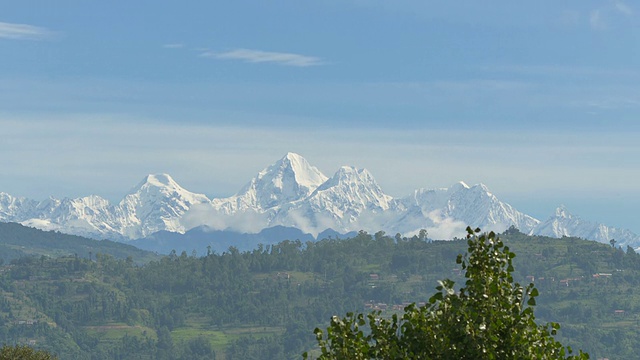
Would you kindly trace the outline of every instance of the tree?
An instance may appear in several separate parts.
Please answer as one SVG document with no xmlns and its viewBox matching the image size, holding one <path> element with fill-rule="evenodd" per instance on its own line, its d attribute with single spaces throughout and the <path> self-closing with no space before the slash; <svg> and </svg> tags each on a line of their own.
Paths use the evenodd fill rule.
<svg viewBox="0 0 640 360">
<path fill-rule="evenodd" d="M 538 291 L 532 284 L 524 287 L 514 281 L 512 259 L 516 256 L 492 233 L 479 235 L 480 229 L 467 228 L 468 251 L 466 255 L 458 255 L 456 262 L 465 271 L 466 283 L 456 292 L 453 281 L 447 279 L 440 282 L 436 292 L 425 306 L 418 307 L 413 304 L 405 308 L 405 313 L 401 318 L 394 314 L 390 319 L 382 318 L 379 311 L 368 315 L 348 313 L 345 318 L 333 317 L 326 333 L 317 328 L 315 332 L 321 353 L 319 359 L 480 359 L 589 359 L 588 354 L 581 352 L 571 357 L 571 348 L 566 348 L 554 338 L 559 327 L 557 323 L 537 324 L 533 312 Z M 305 353 L 303 358 L 308 359 L 309 355 Z"/>
<path fill-rule="evenodd" d="M 0 350 L 0 360 L 14 360 L 18 359 L 23 360 L 53 360 L 57 359 L 57 358 L 46 352 L 42 350 L 37 351 L 27 346 L 20 345 L 12 346 L 4 345 Z"/>
</svg>

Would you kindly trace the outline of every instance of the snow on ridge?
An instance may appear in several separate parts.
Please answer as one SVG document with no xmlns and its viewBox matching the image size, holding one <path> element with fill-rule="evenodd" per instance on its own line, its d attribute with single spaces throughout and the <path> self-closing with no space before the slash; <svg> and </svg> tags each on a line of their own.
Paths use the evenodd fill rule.
<svg viewBox="0 0 640 360">
<path fill-rule="evenodd" d="M 455 191 L 456 190 L 461 188 L 463 189 L 467 189 L 471 188 L 469 185 L 464 182 L 465 181 L 460 180 L 452 186 L 449 188 Z M 473 185 L 476 186 L 478 185 Z"/>
<path fill-rule="evenodd" d="M 149 174 L 117 204 L 110 204 L 107 200 L 95 195 L 74 199 L 49 199 L 36 201 L 0 193 L 0 221 L 16 221 L 38 227 L 100 238 L 129 239 L 139 238 L 160 230 L 183 232 L 200 225 L 206 225 L 213 229 L 232 229 L 243 232 L 256 232 L 275 225 L 294 226 L 308 233 L 317 234 L 329 228 L 341 231 L 358 230 L 396 232 L 409 235 L 426 228 L 432 238 L 450 238 L 463 235 L 467 225 L 500 232 L 513 225 L 525 233 L 558 237 L 566 235 L 606 242 L 613 237 L 621 244 L 640 245 L 640 237 L 627 230 L 621 230 L 586 221 L 572 215 L 562 206 L 557 209 L 555 215 L 543 222 L 521 212 L 501 201 L 483 184 L 467 185 L 463 180 L 441 189 L 418 189 L 405 198 L 393 198 L 385 193 L 368 170 L 342 165 L 330 179 L 297 153 L 287 153 L 284 157 L 262 170 L 234 196 L 209 200 L 205 195 L 193 193 L 183 188 L 168 174 Z"/>
<path fill-rule="evenodd" d="M 236 194 L 228 198 L 214 199 L 212 203 L 214 207 L 228 214 L 240 211 L 247 211 L 254 210 L 260 212 L 279 207 L 284 204 L 306 198 L 328 178 L 315 167 L 310 165 L 302 156 L 294 153 L 287 153 L 284 157 L 261 171 L 253 178 Z"/>
<path fill-rule="evenodd" d="M 37 205 L 37 202 L 23 197 L 15 197 L 9 194 L 0 191 L 0 221 L 15 221 L 23 217 L 27 214 L 33 211 Z"/>
<path fill-rule="evenodd" d="M 298 154 L 289 152 L 285 157 L 289 162 L 294 172 L 295 179 L 298 184 L 305 186 L 313 190 L 328 179 L 326 176 L 315 167 L 309 164 L 306 159 Z"/>
<path fill-rule="evenodd" d="M 563 204 L 562 204 L 558 206 L 555 211 L 555 216 L 559 218 L 571 218 L 574 216 L 573 215 L 569 213 L 565 205 Z"/>
<path fill-rule="evenodd" d="M 618 245 L 623 247 L 627 246 L 638 247 L 640 244 L 640 236 L 626 229 L 621 229 L 613 227 L 609 227 L 603 224 L 582 219 L 581 217 L 571 214 L 564 205 L 560 205 L 555 211 L 554 215 L 550 216 L 546 221 L 540 223 L 532 232 L 533 235 L 538 235 L 554 237 L 571 236 L 598 241 L 598 242 L 607 243 L 612 239 L 616 240 Z"/>
<path fill-rule="evenodd" d="M 175 188 L 180 187 L 174 180 L 171 176 L 165 173 L 160 173 L 158 174 L 149 174 L 143 181 L 144 183 L 156 186 L 157 187 L 168 187 Z"/>
<path fill-rule="evenodd" d="M 395 216 L 391 207 L 394 199 L 384 193 L 368 170 L 356 168 L 352 166 L 342 166 L 335 174 L 316 189 L 311 195 L 304 199 L 290 203 L 280 209 L 271 221 L 270 226 L 279 225 L 296 227 L 315 236 L 319 233 L 329 228 L 340 231 L 346 232 L 363 229 L 382 228 L 390 216 Z"/>
<path fill-rule="evenodd" d="M 317 188 L 309 198 L 309 200 L 314 202 L 319 208 L 324 204 L 332 203 L 333 206 L 343 207 L 360 207 L 361 209 L 376 210 L 388 210 L 393 199 L 392 197 L 384 193 L 379 185 L 369 171 L 365 169 L 361 169 L 351 166 L 342 166 L 333 176 Z"/>
<path fill-rule="evenodd" d="M 203 194 L 193 193 L 181 187 L 169 174 L 149 174 L 133 190 L 122 199 L 115 211 L 119 215 L 114 226 L 125 236 L 129 238 L 139 238 L 161 230 L 185 233 L 187 229 L 181 224 L 181 219 L 194 205 L 209 204 L 211 200 Z"/>
<path fill-rule="evenodd" d="M 144 196 L 141 194 L 145 194 L 149 196 L 167 196 L 169 195 L 178 196 L 190 202 L 200 202 L 211 201 L 203 194 L 193 193 L 185 189 L 181 186 L 168 174 L 161 173 L 159 174 L 148 174 L 137 186 L 133 188 L 125 198 L 130 195 Z"/>
<path fill-rule="evenodd" d="M 448 188 L 432 189 L 417 189 L 409 196 L 399 200 L 407 209 L 405 214 L 397 220 L 396 228 L 401 228 L 407 224 L 414 224 L 412 233 L 416 233 L 420 227 L 427 229 L 431 233 L 462 237 L 467 226 L 479 227 L 486 231 L 492 231 L 501 232 L 513 225 L 525 232 L 530 232 L 540 221 L 518 211 L 510 205 L 500 201 L 483 183 L 470 186 L 460 180 Z"/>
</svg>

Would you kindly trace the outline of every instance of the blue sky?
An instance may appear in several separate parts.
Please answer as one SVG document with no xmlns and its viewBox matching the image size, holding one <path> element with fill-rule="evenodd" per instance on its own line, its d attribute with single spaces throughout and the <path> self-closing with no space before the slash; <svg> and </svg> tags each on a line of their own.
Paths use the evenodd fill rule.
<svg viewBox="0 0 640 360">
<path fill-rule="evenodd" d="M 640 232 L 635 209 L 640 202 L 640 121 L 640 7 L 630 1 L 491 1 L 490 6 L 476 1 L 357 0 L 193 2 L 160 1 L 22 1 L 3 5 L 0 14 L 0 131 L 5 134 L 0 142 L 0 191 L 37 199 L 98 194 L 117 201 L 147 173 L 168 172 L 187 189 L 213 196 L 230 196 L 261 169 L 291 151 L 300 153 L 329 176 L 343 164 L 368 168 L 389 195 L 404 196 L 416 188 L 447 187 L 454 182 L 485 183 L 499 198 L 538 218 L 545 219 L 561 203 L 580 216 Z"/>
</svg>

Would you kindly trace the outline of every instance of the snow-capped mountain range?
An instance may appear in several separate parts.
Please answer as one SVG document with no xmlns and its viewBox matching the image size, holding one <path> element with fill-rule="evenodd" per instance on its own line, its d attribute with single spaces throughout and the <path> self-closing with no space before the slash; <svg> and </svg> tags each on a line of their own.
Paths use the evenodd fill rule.
<svg viewBox="0 0 640 360">
<path fill-rule="evenodd" d="M 159 231 L 183 233 L 190 229 L 205 225 L 212 229 L 254 233 L 277 225 L 297 228 L 314 236 L 327 229 L 345 233 L 362 229 L 371 232 L 382 230 L 392 234 L 400 233 L 408 237 L 426 228 L 430 238 L 445 239 L 464 236 L 467 225 L 500 232 L 512 226 L 527 234 L 557 237 L 575 236 L 607 243 L 614 237 L 618 245 L 640 247 L 640 237 L 632 232 L 582 220 L 561 207 L 547 221 L 541 221 L 523 213 L 501 201 L 483 184 L 468 186 L 463 181 L 444 189 L 419 189 L 404 198 L 394 198 L 386 194 L 367 170 L 343 165 L 330 179 L 298 154 L 290 153 L 260 172 L 236 194 L 227 198 L 210 199 L 202 194 L 193 193 L 181 187 L 167 174 L 148 175 L 116 205 L 96 195 L 72 199 L 49 199 L 42 201 L 14 197 L 0 192 L 0 221 L 16 222 L 46 230 L 53 230 L 102 239 L 128 240 L 142 238 Z"/>
</svg>

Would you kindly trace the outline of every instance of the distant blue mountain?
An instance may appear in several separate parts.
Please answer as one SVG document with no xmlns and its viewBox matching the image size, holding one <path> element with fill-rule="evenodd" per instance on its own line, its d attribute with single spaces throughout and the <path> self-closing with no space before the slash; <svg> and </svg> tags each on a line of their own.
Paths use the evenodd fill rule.
<svg viewBox="0 0 640 360">
<path fill-rule="evenodd" d="M 318 234 L 317 239 L 318 240 L 326 239 L 330 238 L 337 239 L 341 239 L 350 238 L 355 236 L 358 235 L 358 232 L 354 231 L 346 233 L 339 233 L 339 232 L 332 229 L 326 229 L 326 230 Z"/>
<path fill-rule="evenodd" d="M 199 226 L 188 231 L 183 234 L 166 231 L 159 231 L 144 238 L 130 241 L 130 244 L 142 249 L 168 255 L 174 249 L 179 255 L 183 250 L 190 254 L 195 250 L 198 255 L 205 255 L 208 250 L 220 253 L 227 251 L 230 247 L 234 247 L 241 251 L 249 251 L 257 248 L 257 244 L 268 245 L 275 244 L 285 240 L 299 240 L 304 243 L 327 238 L 347 238 L 357 235 L 357 231 L 343 234 L 331 229 L 326 230 L 319 234 L 317 238 L 296 228 L 281 226 L 276 226 L 264 229 L 260 232 L 255 234 L 242 233 L 226 230 L 214 230 L 206 226 Z"/>
</svg>

